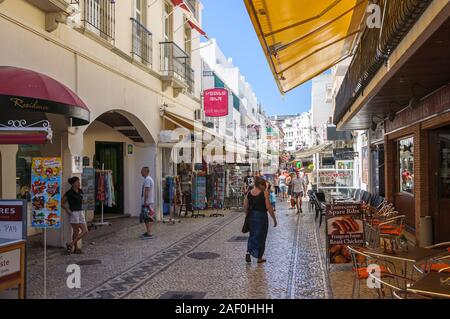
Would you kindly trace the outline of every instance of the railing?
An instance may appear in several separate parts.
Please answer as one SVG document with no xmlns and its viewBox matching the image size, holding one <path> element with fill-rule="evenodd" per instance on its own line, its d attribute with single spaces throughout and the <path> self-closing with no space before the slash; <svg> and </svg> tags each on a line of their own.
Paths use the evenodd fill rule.
<svg viewBox="0 0 450 319">
<path fill-rule="evenodd" d="M 112 0 L 83 0 L 83 17 L 82 22 L 84 23 L 84 27 L 96 33 L 103 38 L 110 40 L 114 40 L 115 34 L 115 2 Z"/>
<path fill-rule="evenodd" d="M 79 0 L 70 0 L 70 4 L 75 4 L 79 5 Z"/>
<path fill-rule="evenodd" d="M 131 18 L 132 23 L 133 27 L 132 36 L 133 40 L 132 41 L 132 51 L 133 59 L 135 55 L 140 58 L 142 63 L 147 64 L 152 64 L 152 33 L 141 24 L 140 22 L 133 18 Z"/>
<path fill-rule="evenodd" d="M 188 87 L 187 89 L 189 93 L 193 93 L 194 89 L 194 71 L 190 65 L 190 57 L 177 45 L 173 42 L 160 42 L 161 50 L 161 71 L 163 75 L 173 77 L 179 80 L 184 82 Z"/>
<path fill-rule="evenodd" d="M 338 93 L 336 97 L 336 107 L 334 117 L 334 123 L 337 124 L 364 89 L 370 82 L 378 71 L 386 62 L 391 54 L 417 21 L 432 1 L 433 0 L 378 0 L 377 3 L 381 8 L 381 12 L 384 12 L 384 18 L 381 29 L 375 28 L 366 28 L 362 36 L 346 75 Z"/>
<path fill-rule="evenodd" d="M 191 66 L 189 60 L 186 64 L 186 83 L 188 84 L 188 88 L 187 89 L 188 93 L 193 94 L 195 93 L 195 89 L 194 85 L 195 81 L 195 73 Z"/>
</svg>

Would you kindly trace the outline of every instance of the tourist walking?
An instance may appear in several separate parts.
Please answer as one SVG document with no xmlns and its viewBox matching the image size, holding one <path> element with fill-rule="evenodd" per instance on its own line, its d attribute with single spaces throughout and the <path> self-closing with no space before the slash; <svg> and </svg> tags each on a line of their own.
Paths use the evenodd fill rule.
<svg viewBox="0 0 450 319">
<path fill-rule="evenodd" d="M 251 256 L 258 259 L 258 263 L 262 263 L 266 262 L 264 255 L 269 222 L 268 219 L 268 213 L 273 220 L 274 227 L 277 227 L 277 220 L 270 202 L 269 193 L 267 190 L 267 183 L 261 178 L 257 177 L 255 180 L 255 186 L 247 195 L 244 201 L 244 207 L 247 215 L 246 218 L 248 224 L 250 235 L 248 241 L 246 258 L 246 262 L 251 262 Z"/>
<path fill-rule="evenodd" d="M 292 197 L 295 201 L 296 202 L 297 214 L 298 214 L 303 211 L 302 210 L 302 199 L 304 192 L 304 180 L 299 171 L 297 171 L 296 174 L 292 180 Z"/>
<path fill-rule="evenodd" d="M 144 179 L 142 186 L 141 200 L 141 204 L 140 223 L 144 223 L 146 228 L 146 232 L 140 236 L 141 239 L 149 239 L 153 238 L 152 229 L 153 224 L 155 220 L 155 214 L 154 205 L 155 201 L 154 194 L 154 182 L 150 175 L 150 171 L 148 167 L 142 167 L 141 174 Z"/>
<path fill-rule="evenodd" d="M 282 172 L 279 177 L 279 187 L 281 195 L 281 200 L 284 201 L 286 200 L 287 194 L 286 177 L 286 175 Z"/>
<path fill-rule="evenodd" d="M 77 177 L 73 177 L 68 180 L 68 183 L 72 186 L 65 194 L 62 199 L 61 206 L 69 215 L 70 222 L 72 229 L 72 242 L 66 244 L 68 254 L 72 253 L 81 254 L 82 252 L 80 248 L 78 248 L 78 243 L 88 232 L 86 220 L 84 212 L 82 208 L 83 196 L 83 192 L 81 186 L 80 179 Z"/>
</svg>

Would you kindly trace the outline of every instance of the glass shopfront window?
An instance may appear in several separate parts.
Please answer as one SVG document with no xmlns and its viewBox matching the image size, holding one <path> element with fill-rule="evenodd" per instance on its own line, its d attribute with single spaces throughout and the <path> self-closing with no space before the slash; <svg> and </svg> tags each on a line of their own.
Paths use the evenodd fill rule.
<svg viewBox="0 0 450 319">
<path fill-rule="evenodd" d="M 400 188 L 400 192 L 407 192 L 413 194 L 414 192 L 414 139 L 411 137 L 399 141 L 398 144 L 399 160 Z"/>
<path fill-rule="evenodd" d="M 16 160 L 16 193 L 18 199 L 23 199 L 30 200 L 31 171 L 31 162 L 33 157 L 37 157 L 41 156 L 41 147 L 37 145 L 19 145 Z"/>
</svg>

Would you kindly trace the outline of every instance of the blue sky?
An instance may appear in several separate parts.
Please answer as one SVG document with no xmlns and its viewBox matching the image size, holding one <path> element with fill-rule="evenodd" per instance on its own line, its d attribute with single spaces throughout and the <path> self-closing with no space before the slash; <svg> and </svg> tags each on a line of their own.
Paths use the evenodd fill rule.
<svg viewBox="0 0 450 319">
<path fill-rule="evenodd" d="M 281 114 L 295 114 L 304 112 L 310 110 L 311 100 L 311 82 L 306 83 L 290 92 L 283 97 L 279 91 L 276 84 L 245 7 L 243 0 L 228 0 L 224 1 L 214 0 L 201 0 L 204 5 L 203 16 L 203 28 L 211 38 L 216 38 L 221 49 L 227 57 L 232 57 L 234 65 L 238 66 L 248 82 L 250 83 L 265 111 L 270 115 Z"/>
</svg>

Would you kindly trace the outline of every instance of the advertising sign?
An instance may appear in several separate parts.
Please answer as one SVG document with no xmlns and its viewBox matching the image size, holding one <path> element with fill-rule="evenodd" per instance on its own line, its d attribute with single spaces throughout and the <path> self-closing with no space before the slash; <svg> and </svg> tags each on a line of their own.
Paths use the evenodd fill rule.
<svg viewBox="0 0 450 319">
<path fill-rule="evenodd" d="M 228 109 L 229 105 L 228 96 L 228 90 L 221 88 L 217 88 L 204 91 L 204 106 L 205 116 L 210 117 L 223 117 L 228 115 Z"/>
<path fill-rule="evenodd" d="M 17 273 L 21 272 L 21 254 L 20 249 L 16 249 L 16 250 L 9 251 L 1 253 L 0 254 L 0 279 L 3 277 Z"/>
<path fill-rule="evenodd" d="M 41 228 L 48 228 L 59 229 L 61 225 L 61 182 L 62 162 L 61 158 L 32 158 L 31 187 L 32 217 L 32 227 Z"/>
<path fill-rule="evenodd" d="M 327 222 L 326 227 L 328 252 L 330 264 L 343 264 L 351 262 L 351 257 L 347 247 L 348 245 L 355 246 L 363 246 L 365 241 L 364 238 L 364 228 L 361 205 L 352 203 L 327 204 L 326 213 Z"/>
<path fill-rule="evenodd" d="M 95 210 L 95 172 L 94 168 L 83 168 L 82 179 L 83 201 L 83 210 Z"/>
<path fill-rule="evenodd" d="M 0 238 L 5 239 L 18 240 L 22 239 L 26 239 L 26 210 L 27 206 L 26 201 L 18 200 L 2 200 L 0 203 Z"/>
</svg>

